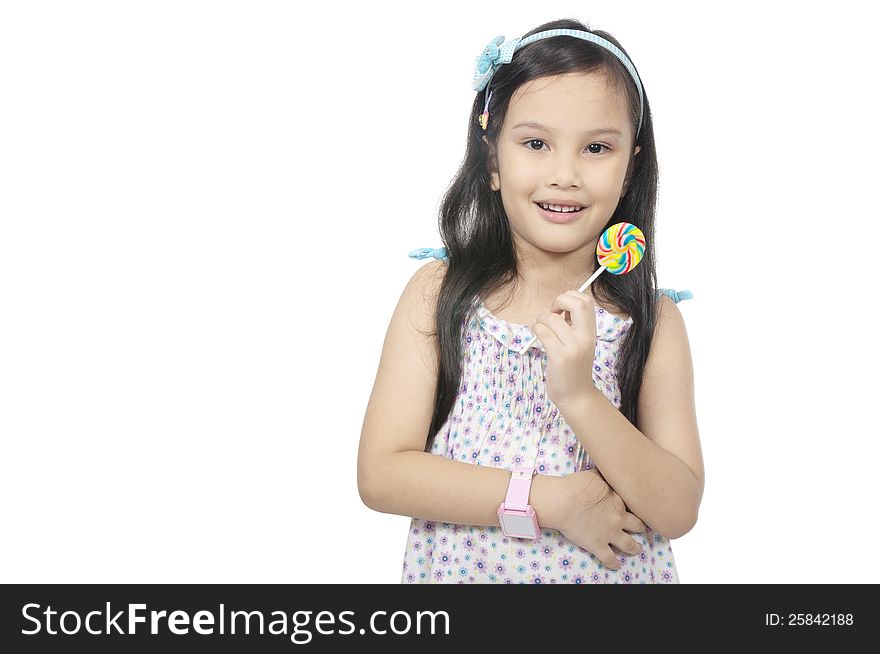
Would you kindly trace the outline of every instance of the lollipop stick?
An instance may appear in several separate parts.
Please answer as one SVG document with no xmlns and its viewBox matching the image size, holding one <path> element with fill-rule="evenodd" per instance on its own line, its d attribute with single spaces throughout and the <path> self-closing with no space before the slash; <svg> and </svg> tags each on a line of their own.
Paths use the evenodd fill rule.
<svg viewBox="0 0 880 654">
<path fill-rule="evenodd" d="M 587 287 L 605 270 L 607 266 L 601 265 L 599 267 L 583 285 L 579 288 L 579 292 L 584 292 Z"/>
<path fill-rule="evenodd" d="M 601 265 L 599 267 L 590 277 L 579 289 L 579 292 L 583 293 L 588 286 L 605 270 L 607 266 Z M 527 351 L 537 339 L 537 336 L 533 336 L 533 337 L 520 351 L 520 353 Z"/>
</svg>

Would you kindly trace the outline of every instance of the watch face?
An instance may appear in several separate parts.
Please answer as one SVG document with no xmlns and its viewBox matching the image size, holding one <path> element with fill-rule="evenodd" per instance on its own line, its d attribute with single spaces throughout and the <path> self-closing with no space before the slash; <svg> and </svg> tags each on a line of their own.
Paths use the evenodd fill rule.
<svg viewBox="0 0 880 654">
<path fill-rule="evenodd" d="M 501 519 L 503 519 L 504 529 L 508 534 L 521 537 L 527 537 L 532 538 L 536 537 L 534 522 L 532 517 L 508 514 L 504 514 Z"/>
</svg>

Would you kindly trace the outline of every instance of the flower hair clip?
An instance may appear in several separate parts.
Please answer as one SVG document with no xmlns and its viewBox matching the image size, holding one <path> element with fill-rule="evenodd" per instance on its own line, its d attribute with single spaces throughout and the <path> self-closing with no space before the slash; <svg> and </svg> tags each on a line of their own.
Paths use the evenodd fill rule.
<svg viewBox="0 0 880 654">
<path fill-rule="evenodd" d="M 482 113 L 479 118 L 479 122 L 483 130 L 486 132 L 489 118 L 489 114 L 488 107 L 491 97 L 493 91 L 490 91 L 485 101 L 484 109 Z"/>
<path fill-rule="evenodd" d="M 472 89 L 476 91 L 480 91 L 487 87 L 491 78 L 500 66 L 511 61 L 514 53 L 521 40 L 517 38 L 504 42 L 505 37 L 499 34 L 485 46 L 480 55 L 476 58 Z"/>
</svg>

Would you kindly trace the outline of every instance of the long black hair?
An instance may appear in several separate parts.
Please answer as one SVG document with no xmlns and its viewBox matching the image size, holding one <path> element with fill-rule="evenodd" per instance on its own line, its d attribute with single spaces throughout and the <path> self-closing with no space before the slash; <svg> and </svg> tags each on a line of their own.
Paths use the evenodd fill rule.
<svg viewBox="0 0 880 654">
<path fill-rule="evenodd" d="M 461 383 L 463 332 L 475 307 L 475 299 L 517 280 L 518 274 L 513 240 L 499 191 L 490 190 L 489 163 L 495 161 L 497 142 L 511 97 L 522 84 L 540 77 L 571 73 L 602 73 L 614 89 L 625 93 L 633 134 L 637 131 L 640 110 L 638 90 L 626 69 L 614 55 L 599 45 L 575 37 L 561 36 L 532 42 L 516 52 L 511 62 L 500 67 L 491 78 L 490 122 L 485 133 L 478 122 L 485 100 L 484 93 L 477 93 L 470 113 L 465 158 L 442 198 L 439 219 L 439 231 L 448 255 L 448 266 L 437 296 L 435 335 L 439 349 L 438 379 L 434 410 L 425 450 L 430 451 L 437 433 L 450 414 Z M 649 104 L 643 85 L 644 113 L 641 130 L 630 151 L 624 194 L 605 228 L 622 221 L 636 225 L 645 235 L 646 249 L 640 264 L 625 275 L 600 274 L 590 287 L 599 304 L 607 303 L 628 313 L 634 320 L 621 344 L 617 373 L 621 396 L 621 413 L 635 425 L 639 393 L 655 323 L 656 267 L 654 257 L 654 218 L 657 193 L 658 169 Z M 591 30 L 575 19 L 563 19 L 542 24 L 523 37 L 545 30 L 563 28 L 590 31 L 626 51 L 608 32 Z M 637 144 L 641 149 L 637 156 L 632 155 Z"/>
</svg>

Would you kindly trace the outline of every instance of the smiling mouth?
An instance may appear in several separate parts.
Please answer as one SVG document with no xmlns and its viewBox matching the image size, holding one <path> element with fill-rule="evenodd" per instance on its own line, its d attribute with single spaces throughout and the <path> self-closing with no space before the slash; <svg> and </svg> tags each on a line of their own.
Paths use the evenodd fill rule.
<svg viewBox="0 0 880 654">
<path fill-rule="evenodd" d="M 547 216 L 552 217 L 558 217 L 562 218 L 579 216 L 584 211 L 586 207 L 581 207 L 575 210 L 568 210 L 562 211 L 546 208 L 539 203 L 535 202 L 534 204 Z"/>
</svg>

